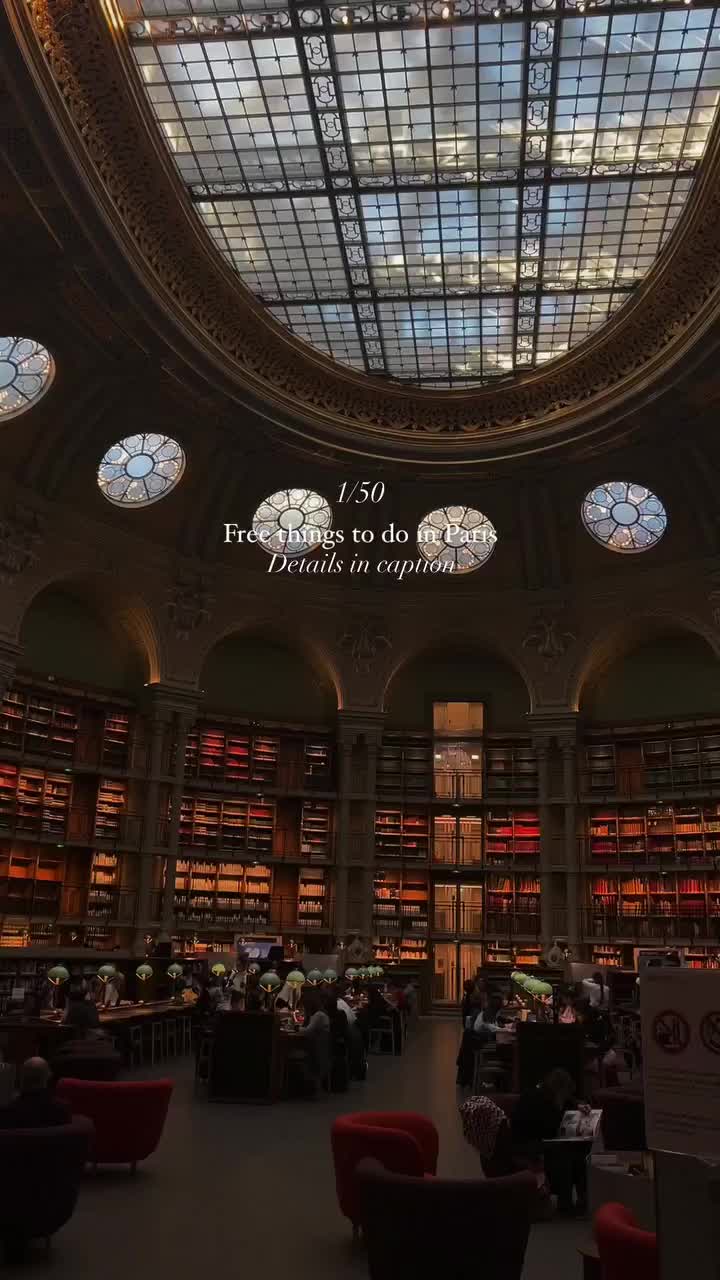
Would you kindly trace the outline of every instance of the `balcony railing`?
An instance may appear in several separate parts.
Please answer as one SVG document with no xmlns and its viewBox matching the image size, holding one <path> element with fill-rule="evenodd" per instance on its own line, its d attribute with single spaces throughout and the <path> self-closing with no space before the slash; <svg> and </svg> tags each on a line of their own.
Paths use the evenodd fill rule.
<svg viewBox="0 0 720 1280">
<path fill-rule="evenodd" d="M 678 796 L 720 795 L 720 766 L 714 764 L 708 765 L 700 761 L 693 765 L 668 763 L 661 766 L 640 765 L 634 766 L 610 766 L 605 769 L 581 769 L 578 782 L 581 795 L 586 798 L 596 797 L 600 800 L 613 798 L 632 799 L 651 799 L 672 793 Z"/>
<path fill-rule="evenodd" d="M 5 877 L 0 880 L 0 916 L 44 918 L 54 922 L 103 922 L 132 925 L 136 919 L 137 901 L 137 890 L 43 881 L 23 880 Z"/>
<path fill-rule="evenodd" d="M 142 815 L 134 813 L 99 814 L 94 806 L 87 809 L 68 808 L 64 811 L 38 804 L 34 812 L 27 812 L 28 805 L 20 801 L 4 808 L 0 814 L 0 835 L 33 841 L 90 845 L 106 848 L 123 847 L 136 850 L 141 846 L 144 819 Z"/>
<path fill-rule="evenodd" d="M 686 939 L 695 940 L 702 938 L 716 942 L 720 940 L 720 915 L 707 915 L 704 911 L 695 913 L 686 912 L 674 915 L 646 913 L 642 914 L 602 913 L 587 909 L 582 912 L 583 936 L 590 941 L 618 940 L 629 939 L 640 941 L 651 939 L 657 941 Z"/>
<path fill-rule="evenodd" d="M 285 897 L 273 895 L 265 902 L 258 900 L 258 895 L 249 895 L 244 899 L 234 899 L 223 893 L 175 893 L 173 917 L 175 924 L 205 929 L 218 929 L 225 928 L 252 933 L 281 932 L 326 932 L 332 929 L 333 903 L 323 901 L 316 910 L 294 896 Z M 155 892 L 153 905 L 159 919 L 162 915 L 162 894 Z"/>
<path fill-rule="evenodd" d="M 446 934 L 454 936 L 481 936 L 506 937 L 513 936 L 536 937 L 540 935 L 540 913 L 490 910 L 483 911 L 482 907 L 462 903 L 454 904 L 436 904 L 433 910 L 433 933 L 438 934 Z"/>
<path fill-rule="evenodd" d="M 215 854 L 230 859 L 240 856 L 261 860 L 267 858 L 309 863 L 334 861 L 335 837 L 333 833 L 328 833 L 320 838 L 310 838 L 301 834 L 297 825 L 289 828 L 277 827 L 266 831 L 241 828 L 234 834 L 222 829 L 216 832 L 184 830 L 181 823 L 179 838 L 179 856 L 192 858 L 198 852 Z"/>
</svg>

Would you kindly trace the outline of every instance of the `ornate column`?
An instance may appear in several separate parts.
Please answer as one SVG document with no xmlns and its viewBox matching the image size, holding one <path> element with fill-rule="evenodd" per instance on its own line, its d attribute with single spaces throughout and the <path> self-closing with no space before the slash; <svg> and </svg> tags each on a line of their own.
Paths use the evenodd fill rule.
<svg viewBox="0 0 720 1280">
<path fill-rule="evenodd" d="M 338 798 L 335 825 L 335 884 L 334 933 L 338 939 L 345 939 L 348 927 L 348 891 L 350 852 L 350 797 L 352 789 L 352 768 L 353 736 L 352 727 L 343 722 L 342 713 L 339 712 L 337 738 L 338 762 L 337 778 L 338 782 Z"/>
<path fill-rule="evenodd" d="M 137 924 L 134 948 L 138 956 L 145 953 L 144 936 L 155 914 L 151 906 L 153 873 L 153 861 L 158 843 L 158 830 L 161 777 L 167 777 L 164 747 L 169 742 L 172 728 L 172 711 L 153 695 L 149 715 L 148 738 L 148 779 L 145 791 L 142 837 L 139 861 Z"/>
<path fill-rule="evenodd" d="M 533 730 L 533 746 L 536 754 L 538 773 L 538 812 L 540 827 L 540 847 L 539 874 L 541 890 L 540 901 L 540 940 L 544 950 L 551 946 L 553 929 L 552 874 L 553 857 L 550 794 L 550 751 L 551 741 L 549 733 Z"/>
<path fill-rule="evenodd" d="M 183 688 L 156 684 L 150 688 L 150 741 L 148 783 L 146 788 L 142 846 L 140 858 L 138 925 L 135 942 L 137 951 L 141 948 L 149 917 L 154 914 L 151 909 L 153 858 L 160 855 L 165 856 L 165 883 L 162 898 L 161 917 L 164 931 L 171 934 L 174 921 L 174 895 L 179 837 L 180 809 L 184 785 L 185 747 L 188 732 L 197 715 L 198 695 Z M 163 783 L 170 784 L 170 797 L 168 822 L 162 843 L 158 836 L 160 813 L 160 788 Z"/>
<path fill-rule="evenodd" d="M 385 714 L 349 708 L 338 713 L 338 736 L 341 754 L 341 770 L 339 784 L 338 825 L 338 857 L 336 903 L 336 934 L 341 938 L 349 932 L 357 932 L 369 939 L 372 935 L 372 912 L 375 847 L 374 840 L 377 755 L 381 740 Z M 349 884 L 353 865 L 358 872 L 354 878 L 360 881 L 359 897 L 349 894 Z M 355 763 L 360 755 L 363 763 L 362 777 L 355 777 Z M 353 748 L 358 748 L 355 762 L 353 758 Z M 340 913 L 340 906 L 344 906 L 344 917 Z"/>
<path fill-rule="evenodd" d="M 577 734 L 568 732 L 560 737 L 559 743 L 562 754 L 563 771 L 564 821 L 564 842 L 566 877 L 567 926 L 567 941 L 576 957 L 581 934 L 580 907 L 581 900 L 580 887 L 580 861 L 578 851 L 577 826 L 578 800 L 577 759 Z"/>
</svg>

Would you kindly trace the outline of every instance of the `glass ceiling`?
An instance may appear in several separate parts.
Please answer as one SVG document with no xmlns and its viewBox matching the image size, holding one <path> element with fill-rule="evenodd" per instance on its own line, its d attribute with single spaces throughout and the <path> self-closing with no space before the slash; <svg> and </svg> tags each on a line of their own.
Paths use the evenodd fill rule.
<svg viewBox="0 0 720 1280">
<path fill-rule="evenodd" d="M 618 3 L 588 0 L 415 0 L 411 3 L 242 5 L 236 0 L 120 0 L 131 47 L 150 102 L 199 217 L 226 258 L 277 319 L 314 346 L 359 370 L 432 386 L 466 386 L 512 375 L 560 356 L 607 320 L 644 276 L 682 211 L 713 125 L 720 87 L 720 18 L 716 4 Z"/>
</svg>

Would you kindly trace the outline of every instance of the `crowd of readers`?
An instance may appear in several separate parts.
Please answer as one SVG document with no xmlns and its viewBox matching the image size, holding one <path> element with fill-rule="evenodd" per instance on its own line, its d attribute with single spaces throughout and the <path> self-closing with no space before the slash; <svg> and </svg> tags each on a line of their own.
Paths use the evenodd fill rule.
<svg viewBox="0 0 720 1280">
<path fill-rule="evenodd" d="M 291 1057 L 302 1063 L 305 1089 L 309 1095 L 324 1087 L 342 1088 L 347 1079 L 363 1080 L 366 1073 L 366 1057 L 372 1030 L 401 1019 L 403 1012 L 412 1012 L 416 999 L 415 986 L 390 982 L 385 989 L 380 984 L 371 984 L 361 997 L 351 982 L 341 979 L 329 985 L 303 987 L 298 998 L 287 983 L 281 988 L 273 1006 L 278 1012 L 292 1007 L 302 1043 Z M 225 1013 L 257 1011 L 263 1007 L 263 995 L 259 988 L 256 975 L 248 974 L 245 980 L 240 972 L 237 987 L 215 978 L 200 994 L 197 1009 L 206 1030 L 211 1032 L 217 1028 L 217 1019 Z M 402 1037 L 398 1025 L 393 1040 L 395 1052 L 401 1052 Z"/>
<path fill-rule="evenodd" d="M 557 1068 L 549 1072 L 540 1084 L 520 1095 L 511 1112 L 509 1130 L 502 1126 L 508 1146 L 494 1172 L 510 1172 L 517 1169 L 530 1169 L 538 1175 L 539 1187 L 556 1197 L 559 1212 L 582 1213 L 586 1206 L 586 1162 L 590 1141 L 559 1142 L 565 1111 L 589 1112 L 590 1108 L 576 1097 L 575 1083 L 565 1070 Z M 457 1083 L 462 1087 L 472 1086 L 476 1053 L 506 1038 L 501 1033 L 510 1029 L 520 1013 L 509 986 L 490 989 L 482 978 L 465 983 L 461 1009 L 464 1030 L 457 1062 Z M 617 1083 L 617 1056 L 614 1050 L 614 1035 L 608 1012 L 608 992 L 601 972 L 582 982 L 561 988 L 556 994 L 554 1008 L 546 1012 L 561 1024 L 576 1024 L 583 1028 L 586 1045 L 603 1064 L 606 1083 Z M 473 1132 L 487 1142 L 489 1132 L 503 1124 L 503 1114 L 486 1096 L 469 1099 L 460 1107 L 467 1136 L 473 1141 Z"/>
<path fill-rule="evenodd" d="M 483 978 L 465 981 L 461 1009 L 463 1035 L 457 1061 L 457 1082 L 462 1088 L 472 1084 L 476 1050 L 496 1042 L 499 1033 L 512 1027 L 520 1013 L 513 1000 L 509 984 L 490 990 Z M 574 1024 L 582 1026 L 586 1041 L 596 1047 L 598 1059 L 603 1059 L 612 1073 L 614 1036 L 607 1010 L 608 994 L 603 975 L 598 972 L 591 978 L 577 984 L 560 988 L 557 997 L 557 1021 L 563 1024 Z"/>
</svg>

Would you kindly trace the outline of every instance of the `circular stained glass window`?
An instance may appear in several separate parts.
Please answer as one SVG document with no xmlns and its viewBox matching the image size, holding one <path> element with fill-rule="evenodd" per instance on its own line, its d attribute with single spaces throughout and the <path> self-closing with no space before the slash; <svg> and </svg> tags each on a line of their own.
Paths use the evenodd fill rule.
<svg viewBox="0 0 720 1280">
<path fill-rule="evenodd" d="M 50 385 L 54 371 L 54 365 L 48 350 L 35 340 L 16 336 L 0 337 L 0 417 L 10 417 L 22 413 L 41 397 Z"/>
<path fill-rule="evenodd" d="M 645 486 L 621 481 L 602 484 L 587 494 L 582 504 L 581 515 L 585 527 L 592 537 L 612 551 L 623 553 L 636 553 L 644 551 L 655 545 L 663 535 L 667 526 L 667 515 L 661 500 Z"/>
<path fill-rule="evenodd" d="M 180 480 L 185 468 L 185 454 L 178 442 L 165 435 L 157 433 L 144 433 L 126 437 L 109 448 L 101 460 L 97 474 L 98 484 L 104 496 L 115 504 L 131 506 L 145 506 L 157 501 L 168 494 Z"/>
<path fill-rule="evenodd" d="M 475 570 L 488 560 L 494 550 L 497 540 L 497 534 L 493 525 L 487 517 L 475 508 L 457 505 L 430 511 L 418 525 L 417 544 L 419 552 L 426 560 L 452 566 L 455 573 L 466 573 Z"/>
<path fill-rule="evenodd" d="M 252 523 L 253 530 L 258 536 L 258 544 L 270 554 L 278 553 L 290 556 L 298 556 L 306 554 L 321 543 L 325 534 L 332 527 L 332 512 L 328 503 L 322 496 L 311 490 L 298 488 L 278 491 L 264 500 L 255 512 Z"/>
</svg>

